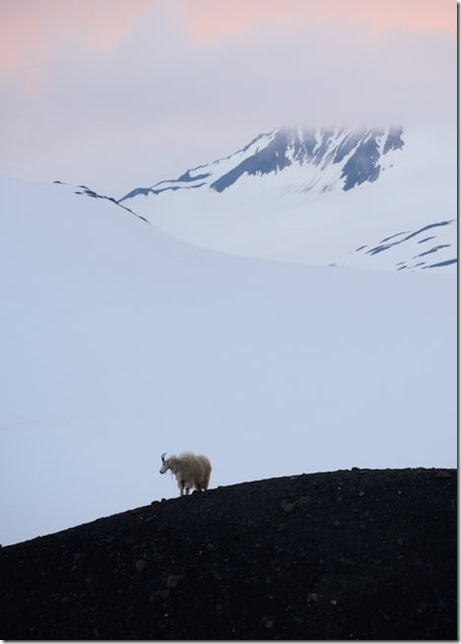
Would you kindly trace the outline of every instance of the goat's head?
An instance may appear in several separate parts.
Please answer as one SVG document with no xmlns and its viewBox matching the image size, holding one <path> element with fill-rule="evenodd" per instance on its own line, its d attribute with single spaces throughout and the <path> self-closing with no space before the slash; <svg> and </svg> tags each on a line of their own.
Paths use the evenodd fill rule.
<svg viewBox="0 0 461 644">
<path fill-rule="evenodd" d="M 168 459 L 165 458 L 166 454 L 166 452 L 161 455 L 162 465 L 161 469 L 158 471 L 162 474 L 166 472 L 169 469 L 170 465 Z"/>
</svg>

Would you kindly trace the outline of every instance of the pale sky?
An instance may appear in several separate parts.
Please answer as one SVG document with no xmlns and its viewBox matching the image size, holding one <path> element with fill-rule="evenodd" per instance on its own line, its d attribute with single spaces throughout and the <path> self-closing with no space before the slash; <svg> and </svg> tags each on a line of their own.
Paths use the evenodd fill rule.
<svg viewBox="0 0 461 644">
<path fill-rule="evenodd" d="M 455 0 L 389 0 L 385 3 L 367 0 L 129 0 L 2 0 L 0 4 L 0 88 L 1 122 L 0 173 L 27 179 L 81 183 L 118 198 L 133 188 L 177 176 L 186 169 L 234 152 L 260 133 L 297 121 L 309 125 L 356 121 L 374 124 L 456 122 L 457 41 Z"/>
</svg>

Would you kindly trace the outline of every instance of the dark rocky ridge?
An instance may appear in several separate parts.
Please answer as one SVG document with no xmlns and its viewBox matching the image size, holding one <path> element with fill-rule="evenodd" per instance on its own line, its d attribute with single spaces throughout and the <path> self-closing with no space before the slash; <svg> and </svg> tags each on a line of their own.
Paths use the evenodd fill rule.
<svg viewBox="0 0 461 644">
<path fill-rule="evenodd" d="M 231 187 L 244 175 L 259 176 L 280 172 L 293 165 L 312 165 L 324 168 L 330 164 L 341 164 L 349 154 L 350 156 L 342 168 L 343 190 L 347 191 L 367 181 L 372 182 L 377 180 L 382 170 L 380 159 L 390 151 L 402 149 L 405 144 L 402 138 L 403 126 L 394 126 L 389 128 L 380 153 L 380 140 L 385 134 L 385 130 L 380 128 L 322 128 L 316 132 L 315 128 L 291 127 L 282 127 L 275 130 L 258 136 L 246 146 L 232 155 L 217 160 L 212 164 L 198 166 L 183 173 L 179 178 L 161 181 L 150 187 L 138 187 L 119 199 L 118 203 L 131 199 L 139 195 L 156 195 L 169 191 L 197 189 L 206 186 L 219 193 Z M 235 166 L 211 178 L 221 162 L 235 158 Z M 249 150 L 258 141 L 261 147 L 253 151 Z M 238 160 L 240 153 L 248 153 L 244 160 Z"/>
<path fill-rule="evenodd" d="M 431 469 L 353 470 L 310 474 L 239 484 L 156 503 L 47 536 L 0 549 L 0 635 L 6 639 L 142 639 L 146 640 L 295 639 L 457 639 L 457 576 L 456 471 Z"/>
<path fill-rule="evenodd" d="M 355 150 L 344 166 L 341 177 L 345 179 L 343 189 L 346 191 L 367 181 L 373 182 L 378 178 L 381 168 L 379 161 L 378 138 L 385 134 L 381 129 L 356 130 L 348 134 L 342 128 L 336 136 L 334 130 L 327 129 L 323 130 L 320 141 L 316 141 L 315 130 L 304 130 L 300 133 L 290 128 L 280 128 L 275 134 L 273 139 L 266 147 L 247 158 L 230 171 L 212 183 L 210 187 L 217 191 L 221 192 L 236 182 L 243 174 L 260 175 L 281 171 L 295 162 L 299 164 L 312 163 L 317 166 L 330 163 L 336 164 L 342 162 L 346 155 Z M 399 149 L 405 145 L 401 137 L 404 128 L 391 128 L 383 147 L 383 154 L 394 149 Z M 335 146 L 326 157 L 326 148 L 337 138 L 343 141 Z M 289 151 L 293 156 L 293 162 L 289 157 Z"/>
</svg>

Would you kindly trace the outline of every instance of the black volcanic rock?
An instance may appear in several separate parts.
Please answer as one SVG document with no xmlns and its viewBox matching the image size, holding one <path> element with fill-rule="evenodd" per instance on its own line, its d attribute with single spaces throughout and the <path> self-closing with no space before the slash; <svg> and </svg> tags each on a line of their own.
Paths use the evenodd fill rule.
<svg viewBox="0 0 461 644">
<path fill-rule="evenodd" d="M 456 471 L 431 469 L 365 470 L 354 468 L 350 471 L 299 475 L 230 486 L 160 502 L 0 550 L 0 635 L 7 640 L 124 639 L 162 640 L 239 639 L 317 639 L 457 639 L 457 578 Z"/>
</svg>

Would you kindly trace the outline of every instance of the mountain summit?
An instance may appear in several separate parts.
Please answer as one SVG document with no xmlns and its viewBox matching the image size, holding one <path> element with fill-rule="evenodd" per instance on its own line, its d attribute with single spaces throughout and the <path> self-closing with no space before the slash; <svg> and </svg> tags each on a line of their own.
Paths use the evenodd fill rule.
<svg viewBox="0 0 461 644">
<path fill-rule="evenodd" d="M 456 190 L 456 166 L 451 132 L 395 126 L 383 127 L 360 127 L 310 128 L 299 126 L 277 129 L 258 136 L 233 154 L 187 170 L 174 179 L 162 180 L 148 187 L 135 188 L 118 201 L 166 232 L 186 242 L 230 254 L 316 265 L 404 271 L 409 270 L 453 271 L 456 266 Z"/>
<path fill-rule="evenodd" d="M 244 175 L 259 177 L 302 166 L 305 177 L 299 188 L 305 190 L 327 191 L 337 183 L 345 192 L 367 181 L 374 182 L 379 176 L 381 171 L 388 166 L 386 157 L 391 150 L 398 150 L 404 146 L 402 127 L 390 127 L 386 129 L 360 128 L 308 128 L 297 126 L 290 128 L 279 128 L 269 133 L 261 134 L 242 149 L 231 155 L 220 159 L 211 164 L 198 166 L 183 173 L 178 179 L 161 181 L 148 188 L 136 188 L 119 201 L 130 199 L 138 195 L 159 194 L 166 191 L 184 190 L 206 186 L 220 193 L 234 185 Z M 329 167 L 334 169 L 329 172 L 324 171 Z"/>
</svg>

